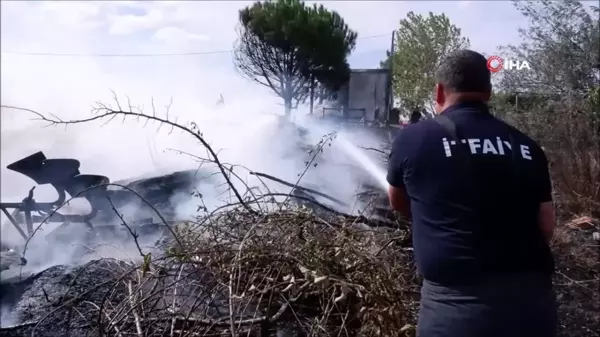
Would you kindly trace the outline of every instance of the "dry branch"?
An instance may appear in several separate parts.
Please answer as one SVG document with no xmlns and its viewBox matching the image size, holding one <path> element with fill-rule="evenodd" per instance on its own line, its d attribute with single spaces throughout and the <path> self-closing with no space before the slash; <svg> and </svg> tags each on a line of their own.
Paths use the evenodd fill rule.
<svg viewBox="0 0 600 337">
<path fill-rule="evenodd" d="M 169 108 L 167 105 L 166 118 L 156 116 L 156 111 L 153 103 L 153 115 L 146 114 L 139 108 L 129 104 L 127 109 L 123 110 L 115 93 L 113 99 L 117 105 L 117 109 L 113 109 L 109 106 L 99 102 L 93 109 L 95 116 L 87 118 L 70 120 L 66 121 L 52 114 L 45 115 L 36 111 L 30 109 L 12 106 L 3 105 L 0 107 L 11 109 L 25 111 L 29 112 L 37 116 L 34 120 L 47 122 L 51 125 L 63 125 L 80 124 L 100 120 L 106 120 L 107 123 L 120 116 L 124 120 L 127 118 L 134 118 L 140 120 L 145 120 L 146 124 L 150 121 L 158 122 L 161 126 L 164 125 L 170 126 L 171 130 L 178 129 L 192 136 L 201 143 L 202 146 L 207 150 L 220 171 L 230 189 L 234 194 L 238 201 L 242 205 L 251 213 L 256 213 L 251 207 L 247 206 L 239 191 L 234 186 L 225 168 L 221 163 L 216 153 L 208 143 L 202 136 L 196 124 L 192 122 L 190 127 L 186 127 L 181 125 L 176 122 L 169 120 Z"/>
<path fill-rule="evenodd" d="M 101 331 L 106 335 L 152 336 L 239 335 L 255 332 L 266 336 L 275 335 L 277 329 L 283 327 L 306 332 L 306 336 L 326 336 L 343 334 L 353 336 L 408 336 L 407 327 L 414 323 L 415 297 L 418 293 L 418 279 L 412 265 L 410 252 L 391 244 L 408 235 L 406 231 L 365 230 L 356 226 L 354 219 L 336 215 L 326 218 L 318 217 L 308 211 L 290 210 L 268 213 L 258 217 L 242 208 L 212 215 L 200 228 L 181 224 L 175 228 L 183 246 L 173 246 L 166 254 L 151 261 L 149 271 L 142 272 L 142 266 L 133 267 L 115 278 L 114 284 L 101 302 L 86 305 L 96 312 L 97 322 L 90 322 L 92 334 Z M 66 310 L 83 300 L 75 297 L 63 302 L 56 310 Z"/>
</svg>

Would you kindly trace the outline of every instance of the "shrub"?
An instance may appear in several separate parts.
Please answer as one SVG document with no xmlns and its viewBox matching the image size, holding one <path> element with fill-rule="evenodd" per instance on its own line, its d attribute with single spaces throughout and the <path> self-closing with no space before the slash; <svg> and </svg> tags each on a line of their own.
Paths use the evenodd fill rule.
<svg viewBox="0 0 600 337">
<path fill-rule="evenodd" d="M 524 106 L 527 110 L 507 104 L 502 105 L 496 104 L 498 114 L 503 118 L 537 140 L 544 149 L 548 159 L 552 178 L 557 209 L 561 217 L 570 217 L 581 214 L 588 214 L 594 217 L 600 217 L 600 124 L 595 114 L 597 107 L 579 99 L 549 100 L 543 101 L 538 98 L 533 106 Z"/>
</svg>

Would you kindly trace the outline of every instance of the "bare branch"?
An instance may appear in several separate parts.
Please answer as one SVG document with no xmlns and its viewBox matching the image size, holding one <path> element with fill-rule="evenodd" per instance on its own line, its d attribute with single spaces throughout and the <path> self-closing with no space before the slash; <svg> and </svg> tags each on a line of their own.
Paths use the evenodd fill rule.
<svg viewBox="0 0 600 337">
<path fill-rule="evenodd" d="M 37 116 L 36 120 L 48 122 L 52 125 L 57 125 L 61 124 L 66 125 L 87 123 L 93 121 L 107 119 L 111 120 L 118 116 L 125 118 L 129 117 L 149 120 L 158 122 L 162 125 L 167 125 L 174 129 L 178 129 L 186 133 L 191 135 L 201 143 L 205 147 L 218 167 L 231 190 L 240 203 L 246 207 L 249 212 L 254 213 L 256 212 L 246 205 L 241 195 L 231 181 L 226 171 L 215 152 L 202 136 L 194 123 L 191 124 L 191 128 L 186 127 L 172 121 L 156 116 L 153 112 L 152 116 L 146 115 L 140 112 L 130 111 L 114 110 L 109 106 L 99 102 L 95 110 L 97 113 L 95 116 L 83 119 L 79 119 L 64 121 L 55 117 L 48 117 L 31 109 L 2 105 L 3 108 L 25 111 L 32 113 Z"/>
</svg>

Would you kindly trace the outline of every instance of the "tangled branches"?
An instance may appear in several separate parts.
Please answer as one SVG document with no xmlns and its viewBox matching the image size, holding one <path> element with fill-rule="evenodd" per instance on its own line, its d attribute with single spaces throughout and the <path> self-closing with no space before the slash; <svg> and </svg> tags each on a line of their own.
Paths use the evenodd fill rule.
<svg viewBox="0 0 600 337">
<path fill-rule="evenodd" d="M 258 180 L 267 179 L 293 189 L 290 193 L 276 193 L 268 189 L 259 194 L 256 188 L 246 185 L 228 164 L 221 162 L 216 153 L 203 138 L 196 125 L 185 127 L 166 118 L 144 113 L 130 104 L 124 109 L 115 98 L 116 108 L 99 103 L 93 117 L 72 121 L 66 121 L 25 109 L 51 125 L 84 123 L 96 120 L 112 120 L 118 116 L 156 122 L 192 135 L 209 153 L 209 159 L 194 158 L 216 164 L 235 198 L 233 202 L 200 215 L 196 222 L 181 222 L 171 225 L 173 242 L 163 254 L 142 252 L 135 233 L 120 215 L 120 220 L 129 230 L 142 258 L 140 264 L 103 260 L 101 281 L 98 273 L 81 276 L 99 266 L 97 261 L 82 269 L 58 300 L 48 300 L 53 307 L 32 325 L 31 332 L 44 335 L 45 327 L 70 331 L 84 326 L 87 335 L 132 336 L 262 335 L 268 337 L 289 329 L 299 336 L 361 335 L 366 336 L 404 336 L 411 333 L 416 303 L 418 282 L 413 266 L 410 247 L 402 247 L 409 235 L 406 228 L 382 227 L 365 215 L 353 216 L 339 212 L 317 201 L 311 194 L 337 204 L 344 202 L 298 185 L 309 167 L 317 166 L 316 158 L 336 135 L 330 134 L 312 149 L 305 171 L 299 174 L 298 181 L 290 183 L 264 173 L 250 171 Z M 247 189 L 244 193 L 237 190 L 231 179 L 239 179 Z M 86 278 L 94 280 L 87 288 L 80 285 Z M 292 198 L 303 202 L 289 203 Z"/>
<path fill-rule="evenodd" d="M 410 249 L 402 249 L 398 244 L 408 233 L 401 230 L 366 230 L 358 225 L 356 218 L 340 216 L 319 217 L 306 210 L 290 210 L 263 214 L 260 218 L 240 208 L 216 214 L 198 223 L 180 223 L 175 230 L 183 246 L 174 246 L 161 257 L 146 260 L 139 266 L 110 263 L 111 267 L 105 267 L 112 275 L 102 285 L 101 294 L 92 297 L 89 290 L 78 296 L 64 296 L 61 305 L 36 325 L 36 329 L 43 330 L 42 326 L 57 323 L 55 317 L 64 311 L 77 311 L 86 320 L 78 322 L 88 328 L 88 335 L 133 336 L 224 336 L 254 335 L 269 336 L 289 330 L 300 336 L 328 336 L 335 335 L 358 336 L 405 336 L 411 334 L 418 291 L 418 281 L 412 267 Z"/>
<path fill-rule="evenodd" d="M 241 195 L 232 182 L 224 166 L 220 161 L 215 151 L 203 137 L 197 125 L 193 122 L 187 127 L 169 119 L 169 112 L 170 106 L 166 107 L 166 117 L 159 117 L 153 103 L 152 106 L 152 114 L 145 114 L 140 107 L 134 106 L 128 101 L 127 107 L 122 106 L 115 93 L 113 91 L 113 96 L 116 107 L 114 108 L 99 101 L 93 109 L 94 116 L 82 119 L 66 121 L 57 116 L 51 114 L 47 116 L 31 109 L 2 105 L 3 108 L 26 111 L 38 117 L 33 120 L 46 122 L 52 125 L 64 125 L 88 123 L 93 121 L 102 120 L 108 123 L 118 117 L 125 119 L 130 118 L 138 120 L 144 120 L 146 125 L 150 122 L 155 122 L 159 123 L 159 128 L 165 125 L 171 129 L 171 133 L 174 129 L 177 129 L 191 135 L 206 149 L 210 156 L 217 166 L 229 187 L 239 202 L 250 212 L 254 212 L 254 210 L 246 205 Z"/>
<path fill-rule="evenodd" d="M 216 153 L 205 140 L 195 124 L 185 127 L 165 117 L 145 113 L 130 104 L 124 109 L 115 98 L 117 108 L 98 103 L 93 117 L 68 121 L 26 109 L 10 107 L 31 112 L 40 120 L 56 125 L 78 124 L 98 120 L 110 121 L 119 116 L 155 122 L 191 134 L 209 153 L 208 161 L 216 165 L 236 198 L 233 202 L 200 215 L 196 222 L 181 222 L 171 225 L 169 236 L 173 236 L 173 243 L 163 254 L 143 251 L 137 241 L 135 230 L 119 215 L 120 220 L 129 230 L 142 258 L 140 265 L 109 260 L 101 260 L 90 263 L 78 272 L 58 298 L 45 297 L 51 305 L 47 310 L 41 309 L 42 317 L 26 323 L 33 335 L 45 335 L 44 331 L 72 333 L 79 328 L 77 334 L 119 336 L 177 336 L 258 334 L 266 337 L 289 329 L 302 336 L 356 335 L 371 336 L 403 336 L 411 333 L 416 303 L 418 281 L 411 262 L 411 249 L 401 247 L 409 235 L 406 229 L 376 227 L 377 223 L 365 216 L 352 216 L 338 212 L 309 196 L 313 194 L 338 204 L 343 203 L 320 192 L 298 186 L 306 171 L 299 174 L 298 182 L 290 183 L 260 172 L 250 172 L 258 179 L 268 179 L 293 189 L 290 193 L 276 193 L 268 190 L 258 195 L 255 188 L 246 185 L 228 164 L 221 162 Z M 317 165 L 315 158 L 335 135 L 330 135 L 316 146 L 306 164 L 306 169 Z M 237 190 L 231 179 L 239 179 L 247 189 L 244 193 Z M 306 203 L 289 203 L 290 199 L 301 199 Z"/>
</svg>

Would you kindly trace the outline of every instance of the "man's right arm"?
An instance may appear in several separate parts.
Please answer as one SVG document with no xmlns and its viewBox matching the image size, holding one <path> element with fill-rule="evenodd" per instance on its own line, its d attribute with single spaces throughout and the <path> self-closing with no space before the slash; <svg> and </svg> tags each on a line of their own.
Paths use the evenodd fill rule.
<svg viewBox="0 0 600 337">
<path fill-rule="evenodd" d="M 554 205 L 552 201 L 547 202 L 542 202 L 539 207 L 539 225 L 542 232 L 548 243 L 552 240 L 556 226 L 556 222 Z"/>
<path fill-rule="evenodd" d="M 396 211 L 399 211 L 405 217 L 410 218 L 411 209 L 410 208 L 410 199 L 407 194 L 404 179 L 408 157 L 412 144 L 409 139 L 406 138 L 406 129 L 400 131 L 393 141 L 388 163 L 387 180 L 389 187 L 389 199 L 391 207 Z"/>
<path fill-rule="evenodd" d="M 549 243 L 552 240 L 556 226 L 556 219 L 555 210 L 552 198 L 552 188 L 548 162 L 543 150 L 540 149 L 541 156 L 539 174 L 539 188 L 537 196 L 539 202 L 538 219 L 538 224 L 544 236 Z"/>
</svg>

